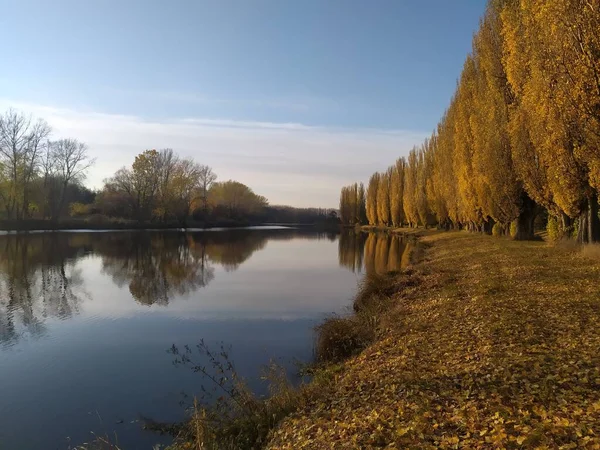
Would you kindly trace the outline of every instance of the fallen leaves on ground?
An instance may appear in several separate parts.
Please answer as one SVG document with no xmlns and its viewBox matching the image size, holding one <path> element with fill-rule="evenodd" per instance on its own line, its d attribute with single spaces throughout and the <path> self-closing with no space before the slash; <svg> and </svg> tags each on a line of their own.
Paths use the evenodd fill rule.
<svg viewBox="0 0 600 450">
<path fill-rule="evenodd" d="M 395 295 L 396 304 L 384 319 L 388 330 L 379 341 L 351 360 L 338 372 L 333 391 L 283 421 L 271 434 L 269 449 L 385 448 L 600 448 L 600 265 L 571 249 L 552 248 L 543 242 L 517 242 L 461 232 L 429 234 L 422 238 L 427 247 L 423 260 L 416 269 L 422 282 Z"/>
</svg>

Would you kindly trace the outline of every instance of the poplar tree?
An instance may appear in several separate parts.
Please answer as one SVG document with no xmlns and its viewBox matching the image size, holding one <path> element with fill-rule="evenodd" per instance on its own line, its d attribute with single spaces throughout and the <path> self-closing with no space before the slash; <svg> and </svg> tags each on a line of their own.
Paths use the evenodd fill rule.
<svg viewBox="0 0 600 450">
<path fill-rule="evenodd" d="M 400 158 L 387 172 L 372 174 L 365 203 L 368 223 L 398 226 L 405 222 L 411 226 L 437 224 L 444 228 L 462 228 L 490 232 L 493 224 L 498 223 L 506 231 L 511 223 L 516 225 L 515 239 L 530 239 L 534 237 L 534 221 L 541 208 L 560 219 L 565 230 L 576 220 L 580 242 L 600 241 L 600 225 L 598 198 L 600 180 L 600 0 L 490 0 L 479 28 L 473 39 L 472 52 L 467 56 L 453 96 L 448 107 L 430 138 L 410 151 L 406 159 Z"/>
<path fill-rule="evenodd" d="M 417 191 L 417 149 L 413 148 L 409 153 L 406 166 L 404 190 L 403 195 L 403 207 L 407 222 L 412 227 L 416 227 L 418 224 L 418 212 L 416 204 L 417 199 L 416 195 Z"/>
<path fill-rule="evenodd" d="M 369 180 L 366 197 L 366 213 L 369 225 L 376 226 L 378 221 L 377 204 L 377 197 L 379 181 L 379 173 L 375 172 L 377 173 L 372 174 Z"/>
<path fill-rule="evenodd" d="M 390 172 L 388 171 L 379 174 L 379 180 L 377 192 L 377 224 L 386 226 L 390 224 Z"/>
<path fill-rule="evenodd" d="M 406 162 L 404 158 L 400 158 L 396 161 L 395 165 L 390 168 L 391 172 L 390 185 L 390 218 L 394 227 L 401 227 L 405 222 L 405 218 L 403 204 L 405 170 Z"/>
</svg>

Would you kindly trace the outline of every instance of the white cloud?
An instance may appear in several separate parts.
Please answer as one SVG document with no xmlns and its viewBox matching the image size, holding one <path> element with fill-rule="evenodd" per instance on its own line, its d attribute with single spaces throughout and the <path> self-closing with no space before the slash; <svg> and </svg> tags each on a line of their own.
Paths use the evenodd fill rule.
<svg viewBox="0 0 600 450">
<path fill-rule="evenodd" d="M 250 186 L 258 193 L 267 197 L 271 204 L 290 204 L 296 206 L 334 207 L 338 204 L 339 189 L 342 185 L 357 181 L 366 181 L 372 172 L 384 169 L 398 157 L 407 154 L 409 149 L 427 137 L 425 133 L 398 130 L 352 129 L 317 127 L 294 123 L 278 123 L 199 118 L 182 118 L 163 120 L 147 120 L 141 117 L 83 111 L 14 102 L 0 99 L 0 111 L 12 107 L 45 119 L 53 128 L 55 137 L 75 137 L 87 143 L 96 162 L 88 177 L 87 184 L 91 187 L 101 187 L 103 179 L 110 176 L 120 167 L 131 164 L 135 155 L 146 149 L 171 147 L 182 156 L 189 156 L 212 167 L 221 180 L 235 179 Z"/>
</svg>

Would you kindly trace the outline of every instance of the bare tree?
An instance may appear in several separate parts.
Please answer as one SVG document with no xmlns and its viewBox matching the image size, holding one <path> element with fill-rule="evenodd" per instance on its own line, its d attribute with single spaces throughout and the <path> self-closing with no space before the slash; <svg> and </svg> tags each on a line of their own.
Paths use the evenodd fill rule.
<svg viewBox="0 0 600 450">
<path fill-rule="evenodd" d="M 31 117 L 11 109 L 0 117 L 0 158 L 1 176 L 7 187 L 1 194 L 6 210 L 8 218 L 22 219 L 29 214 L 29 198 L 30 184 L 38 172 L 45 146 L 45 142 L 51 131 L 50 127 L 44 120 L 33 121 Z"/>
<path fill-rule="evenodd" d="M 158 191 L 157 195 L 158 199 L 158 204 L 162 222 L 164 222 L 172 205 L 173 200 L 170 187 L 175 170 L 179 162 L 179 157 L 175 154 L 173 150 L 169 148 L 165 148 L 160 150 L 158 154 L 157 168 L 158 174 Z"/>
<path fill-rule="evenodd" d="M 201 202 L 202 200 L 203 213 L 206 218 L 208 207 L 208 193 L 211 186 L 215 181 L 217 179 L 217 175 L 212 171 L 212 168 L 206 165 L 199 166 L 198 172 Z"/>
<path fill-rule="evenodd" d="M 95 160 L 89 157 L 87 145 L 75 139 L 62 139 L 57 141 L 50 143 L 51 151 L 51 157 L 58 177 L 62 183 L 57 210 L 53 214 L 53 220 L 57 219 L 64 206 L 68 184 L 75 184 L 79 183 L 85 178 L 87 170 L 94 164 Z"/>
</svg>

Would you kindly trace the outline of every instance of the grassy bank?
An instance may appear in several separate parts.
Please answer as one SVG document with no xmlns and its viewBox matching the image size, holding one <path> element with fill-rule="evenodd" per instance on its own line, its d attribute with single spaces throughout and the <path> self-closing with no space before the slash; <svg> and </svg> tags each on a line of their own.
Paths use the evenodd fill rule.
<svg viewBox="0 0 600 450">
<path fill-rule="evenodd" d="M 272 433 L 267 447 L 271 449 L 326 448 L 490 448 L 556 448 L 560 446 L 598 448 L 600 444 L 600 295 L 600 263 L 574 247 L 551 247 L 544 242 L 518 242 L 463 232 L 438 233 L 430 232 L 420 237 L 426 248 L 422 262 L 414 268 L 410 283 L 397 283 L 398 289 L 388 297 L 389 307 L 379 321 L 377 339 L 357 356 L 347 360 L 336 374 L 325 395 L 316 397 L 282 421 Z"/>
</svg>

